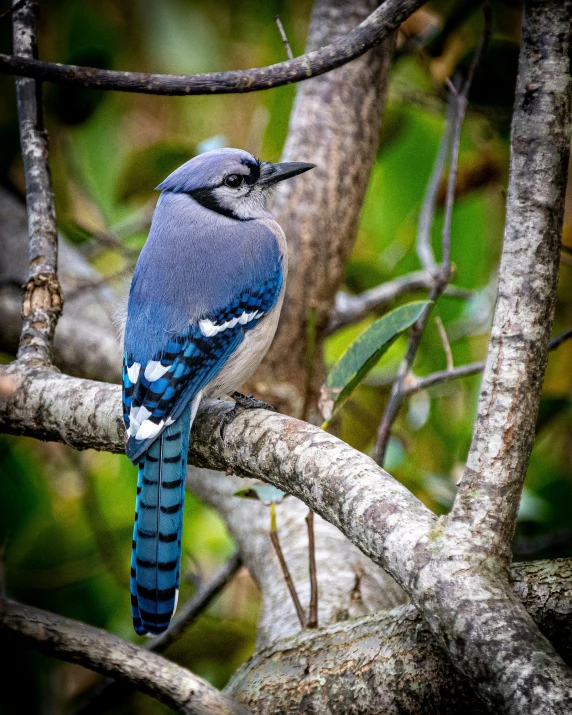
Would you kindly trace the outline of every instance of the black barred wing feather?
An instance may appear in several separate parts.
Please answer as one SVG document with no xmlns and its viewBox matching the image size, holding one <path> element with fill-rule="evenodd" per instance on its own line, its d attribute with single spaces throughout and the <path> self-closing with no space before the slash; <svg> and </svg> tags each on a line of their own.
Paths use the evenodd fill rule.
<svg viewBox="0 0 572 715">
<path fill-rule="evenodd" d="M 164 429 L 178 418 L 187 405 L 218 373 L 242 341 L 246 332 L 254 327 L 276 304 L 282 285 L 282 269 L 258 289 L 245 291 L 232 300 L 228 306 L 190 326 L 181 333 L 169 337 L 163 349 L 150 361 L 143 365 L 137 358 L 137 350 L 126 345 L 123 367 L 123 414 L 128 436 L 126 452 L 134 464 Z"/>
</svg>

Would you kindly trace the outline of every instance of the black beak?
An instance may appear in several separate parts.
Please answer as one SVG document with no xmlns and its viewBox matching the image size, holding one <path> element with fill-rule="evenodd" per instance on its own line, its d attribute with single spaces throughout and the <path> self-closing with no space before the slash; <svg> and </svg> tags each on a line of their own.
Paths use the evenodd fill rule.
<svg viewBox="0 0 572 715">
<path fill-rule="evenodd" d="M 286 179 L 292 178 L 309 170 L 316 167 L 314 164 L 302 162 L 286 162 L 274 164 L 267 162 L 262 162 L 260 176 L 258 183 L 266 188 Z"/>
</svg>

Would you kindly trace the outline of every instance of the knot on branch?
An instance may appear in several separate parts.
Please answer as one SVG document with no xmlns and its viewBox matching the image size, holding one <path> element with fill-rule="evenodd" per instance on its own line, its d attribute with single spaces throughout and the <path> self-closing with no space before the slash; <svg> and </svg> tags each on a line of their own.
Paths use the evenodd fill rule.
<svg viewBox="0 0 572 715">
<path fill-rule="evenodd" d="M 22 318 L 27 319 L 37 311 L 49 313 L 52 313 L 54 317 L 59 317 L 63 309 L 64 300 L 60 284 L 56 276 L 48 273 L 40 273 L 31 277 L 23 287 Z"/>
</svg>

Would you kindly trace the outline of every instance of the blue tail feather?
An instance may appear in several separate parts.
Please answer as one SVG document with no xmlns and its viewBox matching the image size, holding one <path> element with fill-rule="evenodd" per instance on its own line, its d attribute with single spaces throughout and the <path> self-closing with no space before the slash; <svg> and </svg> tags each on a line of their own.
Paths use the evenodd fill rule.
<svg viewBox="0 0 572 715">
<path fill-rule="evenodd" d="M 131 596 L 133 623 L 136 632 L 141 635 L 161 633 L 166 630 L 176 607 L 180 575 L 181 539 L 186 471 L 192 405 L 190 403 L 177 420 L 165 430 L 140 459 L 138 467 L 138 481 L 131 568 Z"/>
</svg>

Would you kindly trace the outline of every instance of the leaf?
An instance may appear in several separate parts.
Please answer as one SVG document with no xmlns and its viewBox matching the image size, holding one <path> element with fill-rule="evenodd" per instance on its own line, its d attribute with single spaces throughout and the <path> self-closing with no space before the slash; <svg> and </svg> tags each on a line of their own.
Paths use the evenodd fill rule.
<svg viewBox="0 0 572 715">
<path fill-rule="evenodd" d="M 275 487 L 269 484 L 261 483 L 253 484 L 249 487 L 235 492 L 235 496 L 243 498 L 258 500 L 266 506 L 273 504 L 279 504 L 287 495 L 286 493 Z"/>
<path fill-rule="evenodd" d="M 430 301 L 414 301 L 401 306 L 376 321 L 353 342 L 329 373 L 326 382 L 322 387 L 319 402 L 319 408 L 326 422 L 330 420 L 333 414 L 348 398 L 401 333 L 416 322 Z"/>
</svg>

